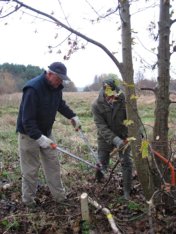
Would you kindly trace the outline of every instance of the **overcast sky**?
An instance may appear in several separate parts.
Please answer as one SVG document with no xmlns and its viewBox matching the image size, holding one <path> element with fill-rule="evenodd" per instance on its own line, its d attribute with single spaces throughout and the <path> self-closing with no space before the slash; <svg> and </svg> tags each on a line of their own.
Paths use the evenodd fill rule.
<svg viewBox="0 0 176 234">
<path fill-rule="evenodd" d="M 95 46 L 90 44 L 86 45 L 86 49 L 73 54 L 69 60 L 63 60 L 63 56 L 68 51 L 67 40 L 63 45 L 52 50 L 52 53 L 49 53 L 48 45 L 54 46 L 59 45 L 62 40 L 63 42 L 68 35 L 66 30 L 60 29 L 51 23 L 50 22 L 38 20 L 26 14 L 27 12 L 24 8 L 25 14 L 19 13 L 13 15 L 9 18 L 4 19 L 0 19 L 0 33 L 1 37 L 0 50 L 0 64 L 7 62 L 9 63 L 29 65 L 29 64 L 45 68 L 51 63 L 55 61 L 59 61 L 64 62 L 67 67 L 68 75 L 77 87 L 83 87 L 92 83 L 95 75 L 99 75 L 105 73 L 112 73 L 119 74 L 118 70 L 114 64 L 106 54 L 102 50 Z M 69 0 L 44 0 L 24 0 L 23 2 L 48 13 L 54 12 L 54 17 L 65 23 L 65 15 L 71 27 L 104 44 L 110 51 L 117 52 L 116 55 L 121 62 L 121 49 L 120 44 L 121 36 L 120 31 L 117 30 L 120 25 L 120 21 L 117 15 L 100 23 L 92 25 L 90 19 L 97 19 L 97 14 L 104 14 L 110 7 L 115 8 L 117 3 L 117 0 L 91 0 L 89 3 L 93 2 L 94 9 L 90 7 L 87 0 L 77 0 L 73 1 Z M 153 63 L 156 57 L 146 49 L 152 48 L 152 39 L 147 37 L 148 33 L 147 28 L 149 20 L 158 22 L 158 15 L 153 9 L 147 10 L 133 15 L 133 13 L 138 10 L 132 9 L 132 27 L 137 32 L 136 46 L 133 53 L 134 59 L 135 61 L 138 56 L 144 59 L 144 50 L 145 52 L 145 61 Z M 139 70 L 141 66 L 139 63 L 135 63 L 135 69 Z M 140 0 L 141 8 L 138 2 L 138 8 L 142 9 L 144 1 Z M 4 3 L 0 2 L 0 9 Z M 62 9 L 60 6 L 59 2 L 62 2 Z M 150 4 L 155 1 L 150 0 Z M 11 9 L 7 8 L 5 9 L 8 11 Z M 84 40 L 83 44 L 87 44 Z M 157 46 L 157 44 L 153 44 L 153 46 Z M 57 52 L 61 50 L 61 54 Z M 176 3 L 174 3 L 175 7 L 176 9 Z"/>
</svg>

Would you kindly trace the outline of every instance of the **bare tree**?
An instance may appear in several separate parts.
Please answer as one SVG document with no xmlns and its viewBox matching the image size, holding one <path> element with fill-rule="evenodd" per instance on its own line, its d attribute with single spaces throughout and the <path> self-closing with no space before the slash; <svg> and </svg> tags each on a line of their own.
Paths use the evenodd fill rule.
<svg viewBox="0 0 176 234">
<path fill-rule="evenodd" d="M 165 181 L 170 181 L 171 173 L 168 172 L 168 167 L 170 159 L 169 155 L 171 155 L 169 151 L 169 147 L 168 142 L 169 144 L 168 133 L 169 129 L 168 124 L 169 111 L 169 107 L 172 102 L 170 99 L 170 93 L 169 89 L 170 85 L 170 58 L 171 54 L 170 47 L 171 47 L 170 40 L 170 35 L 171 27 L 175 20 L 171 20 L 171 16 L 170 7 L 171 9 L 170 1 L 160 0 L 159 18 L 157 35 L 158 36 L 154 35 L 155 40 L 159 40 L 158 48 L 157 61 L 156 65 L 158 66 L 158 70 L 157 85 L 152 88 L 143 88 L 143 90 L 153 90 L 156 99 L 155 114 L 155 120 L 154 124 L 153 137 L 152 148 L 160 155 L 168 159 L 168 163 L 165 165 L 162 159 L 156 158 L 157 165 L 160 172 L 160 176 L 154 177 L 155 185 L 156 187 L 160 187 L 161 183 L 165 183 Z M 175 48 L 173 44 L 173 53 Z M 154 166 L 156 170 L 156 165 Z"/>
<path fill-rule="evenodd" d="M 172 23 L 170 19 L 170 1 L 166 1 L 160 0 L 160 14 L 158 26 L 160 27 L 158 32 L 159 36 L 158 55 L 158 76 L 157 80 L 158 84 L 155 90 L 156 95 L 155 121 L 153 135 L 153 142 L 154 148 L 164 156 L 167 157 L 168 155 L 168 129 L 169 131 L 168 124 L 169 107 L 170 103 L 169 96 L 170 72 L 170 28 Z"/>
</svg>

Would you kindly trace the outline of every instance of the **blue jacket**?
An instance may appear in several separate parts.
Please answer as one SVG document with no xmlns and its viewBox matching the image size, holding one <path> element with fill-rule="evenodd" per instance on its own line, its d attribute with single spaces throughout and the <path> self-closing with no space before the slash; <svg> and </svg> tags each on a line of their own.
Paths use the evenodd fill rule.
<svg viewBox="0 0 176 234">
<path fill-rule="evenodd" d="M 67 105 L 62 98 L 62 92 L 63 86 L 61 85 L 57 88 L 52 88 L 45 77 L 46 73 L 46 72 L 32 79 L 27 82 L 23 89 L 23 93 L 22 100 L 20 105 L 18 117 L 17 122 L 17 126 L 16 131 L 27 135 L 36 140 L 42 135 L 49 136 L 51 133 L 57 112 L 57 111 L 67 118 L 70 119 L 76 115 Z"/>
</svg>

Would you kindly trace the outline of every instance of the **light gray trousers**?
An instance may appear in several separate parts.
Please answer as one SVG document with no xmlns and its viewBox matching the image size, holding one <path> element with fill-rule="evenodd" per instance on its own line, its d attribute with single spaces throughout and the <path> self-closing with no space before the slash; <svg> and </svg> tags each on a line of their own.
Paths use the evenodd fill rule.
<svg viewBox="0 0 176 234">
<path fill-rule="evenodd" d="M 53 197 L 57 201 L 62 201 L 65 197 L 65 190 L 62 183 L 60 172 L 60 164 L 58 158 L 58 151 L 48 148 L 44 149 L 40 147 L 36 141 L 32 139 L 28 136 L 23 134 L 19 134 L 18 138 L 19 152 L 20 160 L 20 164 L 22 176 L 22 201 L 25 203 L 32 203 L 34 200 L 37 188 L 38 180 L 38 175 L 40 166 L 42 165 L 47 184 Z M 52 136 L 49 137 L 53 140 Z"/>
</svg>

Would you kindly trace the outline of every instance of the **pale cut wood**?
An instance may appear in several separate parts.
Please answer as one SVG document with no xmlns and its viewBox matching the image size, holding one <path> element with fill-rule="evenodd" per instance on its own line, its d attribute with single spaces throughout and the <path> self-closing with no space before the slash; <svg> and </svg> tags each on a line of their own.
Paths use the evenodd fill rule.
<svg viewBox="0 0 176 234">
<path fill-rule="evenodd" d="M 90 219 L 89 214 L 88 201 L 88 197 L 87 193 L 83 193 L 82 195 L 81 193 L 81 208 L 82 220 L 84 220 L 88 222 L 89 224 Z"/>
<path fill-rule="evenodd" d="M 113 231 L 113 233 L 117 234 L 121 234 L 121 232 L 117 226 L 116 226 L 115 222 L 111 213 L 108 208 L 103 207 L 94 200 L 93 199 L 89 197 L 87 193 L 82 193 L 80 199 L 81 197 L 81 208 L 82 220 L 87 222 L 88 226 L 90 223 L 90 218 L 89 213 L 88 202 L 92 205 L 99 210 L 101 210 L 106 216 Z"/>
</svg>

